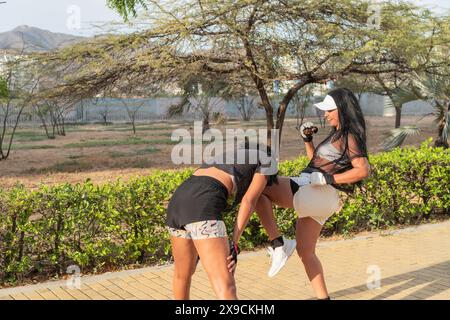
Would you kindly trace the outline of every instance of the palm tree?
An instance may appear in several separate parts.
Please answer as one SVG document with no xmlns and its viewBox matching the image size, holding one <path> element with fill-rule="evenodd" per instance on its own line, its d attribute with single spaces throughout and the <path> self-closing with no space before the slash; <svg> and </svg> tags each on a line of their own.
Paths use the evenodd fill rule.
<svg viewBox="0 0 450 320">
<path fill-rule="evenodd" d="M 406 103 L 412 101 L 417 100 L 417 93 L 413 83 L 414 81 L 410 76 L 394 73 L 387 76 L 375 75 L 375 78 L 377 85 L 373 85 L 372 91 L 377 93 L 388 97 L 388 99 L 385 99 L 385 108 L 395 108 L 395 128 L 399 128 L 401 125 L 402 105 Z"/>
<path fill-rule="evenodd" d="M 449 148 L 448 139 L 448 134 L 450 130 L 449 121 L 450 123 L 450 80 L 448 76 L 439 74 L 427 74 L 421 77 L 416 74 L 409 88 L 402 89 L 402 91 L 397 92 L 393 95 L 394 99 L 400 101 L 402 97 L 415 95 L 416 99 L 418 99 L 430 102 L 434 109 L 434 111 L 422 117 L 419 121 L 428 116 L 434 116 L 437 127 L 437 138 L 435 142 L 435 147 L 440 147 Z M 392 149 L 401 145 L 408 136 L 416 135 L 420 134 L 420 128 L 415 125 L 413 126 L 404 126 L 392 130 L 389 136 L 383 143 L 383 149 L 387 151 Z"/>
</svg>

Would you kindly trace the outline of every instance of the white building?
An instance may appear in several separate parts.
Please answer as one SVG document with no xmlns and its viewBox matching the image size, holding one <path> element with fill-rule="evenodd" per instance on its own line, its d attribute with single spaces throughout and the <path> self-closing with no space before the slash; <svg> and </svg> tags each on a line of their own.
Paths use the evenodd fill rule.
<svg viewBox="0 0 450 320">
<path fill-rule="evenodd" d="M 5 69 L 5 66 L 7 62 L 12 61 L 18 58 L 18 56 L 13 54 L 12 53 L 5 50 L 0 50 L 0 75 L 4 73 Z"/>
</svg>

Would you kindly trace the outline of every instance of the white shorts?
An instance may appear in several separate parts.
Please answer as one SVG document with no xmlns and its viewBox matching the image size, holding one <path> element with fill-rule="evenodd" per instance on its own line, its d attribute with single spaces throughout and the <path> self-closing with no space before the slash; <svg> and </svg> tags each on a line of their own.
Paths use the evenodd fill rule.
<svg viewBox="0 0 450 320">
<path fill-rule="evenodd" d="M 341 208 L 339 195 L 337 190 L 333 187 L 329 185 L 321 186 L 310 186 L 310 173 L 301 173 L 300 176 L 290 178 L 293 182 L 299 186 L 298 190 L 293 194 L 294 198 L 294 207 L 298 214 L 299 218 L 310 217 L 323 226 L 328 219 L 330 217 Z M 299 199 L 303 199 L 301 201 L 308 201 L 308 203 L 295 203 L 296 200 L 300 201 Z M 319 216 L 314 214 L 318 212 L 322 212 Z M 305 194 L 297 194 L 302 192 Z M 302 206 L 302 210 L 298 209 Z"/>
</svg>

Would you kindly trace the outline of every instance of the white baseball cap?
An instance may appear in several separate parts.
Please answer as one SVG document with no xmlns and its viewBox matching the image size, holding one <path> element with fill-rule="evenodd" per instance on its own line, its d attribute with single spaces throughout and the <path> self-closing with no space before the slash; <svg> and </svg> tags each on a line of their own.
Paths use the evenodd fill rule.
<svg viewBox="0 0 450 320">
<path fill-rule="evenodd" d="M 326 95 L 326 96 L 322 102 L 313 105 L 319 109 L 326 111 L 333 110 L 337 108 L 337 106 L 334 100 L 330 95 Z"/>
</svg>

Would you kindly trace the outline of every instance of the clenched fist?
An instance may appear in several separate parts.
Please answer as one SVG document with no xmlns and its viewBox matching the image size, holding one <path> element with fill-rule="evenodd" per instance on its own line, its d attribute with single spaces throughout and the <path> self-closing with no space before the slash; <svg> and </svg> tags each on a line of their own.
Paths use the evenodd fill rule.
<svg viewBox="0 0 450 320">
<path fill-rule="evenodd" d="M 318 128 L 311 122 L 305 122 L 307 123 L 303 123 L 300 128 L 300 133 L 302 137 L 305 142 L 311 142 L 314 134 L 318 132 Z"/>
</svg>

